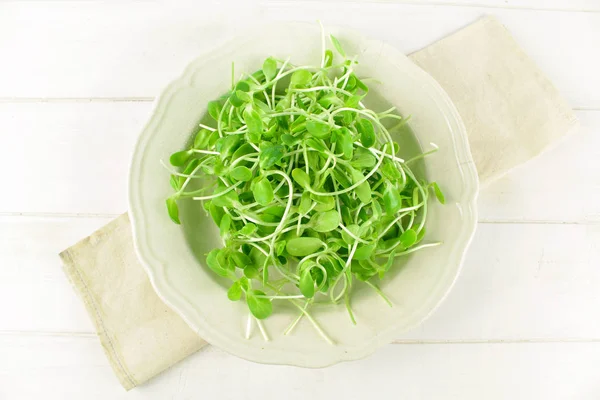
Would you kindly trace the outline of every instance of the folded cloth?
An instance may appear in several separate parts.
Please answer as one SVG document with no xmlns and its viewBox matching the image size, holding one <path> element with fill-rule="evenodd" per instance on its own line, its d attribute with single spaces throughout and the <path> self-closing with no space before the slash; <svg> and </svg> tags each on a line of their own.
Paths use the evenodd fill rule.
<svg viewBox="0 0 600 400">
<path fill-rule="evenodd" d="M 493 18 L 484 17 L 471 25 L 411 55 L 412 60 L 437 80 L 453 100 L 466 126 L 472 153 L 480 179 L 483 184 L 499 177 L 511 169 L 538 155 L 554 141 L 574 131 L 578 124 L 574 114 L 550 82 L 524 53 L 504 27 Z M 146 381 L 207 344 L 184 321 L 157 297 L 145 272 L 136 257 L 132 242 L 131 228 L 128 217 L 124 214 L 77 244 L 61 253 L 65 272 L 83 301 L 93 321 L 102 345 L 119 380 L 126 389 L 130 389 Z"/>
<path fill-rule="evenodd" d="M 137 259 L 133 244 L 130 222 L 127 214 L 123 214 L 94 233 L 60 254 L 64 265 L 64 270 L 84 303 L 93 322 L 101 343 L 113 369 L 122 385 L 128 390 L 146 381 L 207 344 L 176 314 L 161 301 L 154 290 L 145 271 Z"/>
</svg>

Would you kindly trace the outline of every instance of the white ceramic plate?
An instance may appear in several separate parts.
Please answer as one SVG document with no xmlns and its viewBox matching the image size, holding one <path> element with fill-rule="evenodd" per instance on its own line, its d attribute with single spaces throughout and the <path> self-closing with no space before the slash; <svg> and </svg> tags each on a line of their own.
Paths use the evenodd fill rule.
<svg viewBox="0 0 600 400">
<path fill-rule="evenodd" d="M 227 285 L 204 266 L 204 255 L 211 249 L 221 245 L 218 231 L 200 209 L 200 204 L 192 201 L 181 208 L 183 227 L 173 224 L 166 213 L 165 200 L 171 193 L 168 173 L 158 161 L 168 159 L 170 154 L 183 148 L 206 111 L 207 102 L 220 96 L 229 89 L 231 61 L 235 61 L 236 71 L 251 72 L 260 68 L 266 56 L 291 57 L 294 64 L 317 64 L 321 56 L 321 37 L 318 25 L 286 24 L 243 36 L 193 62 L 181 77 L 168 86 L 157 101 L 152 117 L 140 136 L 131 165 L 129 189 L 129 203 L 136 250 L 159 296 L 208 342 L 239 357 L 262 363 L 285 364 L 309 367 L 321 367 L 366 356 L 424 320 L 446 296 L 459 273 L 463 258 L 476 226 L 475 202 L 478 188 L 477 174 L 471 157 L 465 129 L 455 108 L 441 87 L 427 74 L 394 48 L 381 42 L 365 39 L 352 32 L 339 29 L 332 30 L 346 48 L 346 54 L 358 56 L 357 75 L 376 78 L 381 84 L 371 83 L 368 106 L 380 110 L 387 104 L 395 105 L 402 115 L 411 115 L 410 126 L 425 149 L 432 141 L 441 149 L 425 161 L 427 178 L 438 182 L 446 194 L 447 204 L 443 206 L 431 200 L 425 241 L 444 241 L 443 245 L 421 251 L 398 262 L 403 264 L 381 284 L 382 289 L 395 305 L 389 308 L 369 287 L 356 286 L 351 303 L 358 323 L 352 326 L 344 305 L 313 309 L 313 316 L 337 344 L 331 345 L 324 341 L 304 318 L 291 335 L 283 336 L 283 331 L 297 315 L 297 311 L 276 302 L 275 312 L 264 323 L 271 340 L 266 343 L 256 329 L 250 339 L 245 339 L 244 334 L 248 313 L 246 304 L 230 302 L 226 296 Z M 398 138 L 410 148 L 410 140 Z"/>
</svg>

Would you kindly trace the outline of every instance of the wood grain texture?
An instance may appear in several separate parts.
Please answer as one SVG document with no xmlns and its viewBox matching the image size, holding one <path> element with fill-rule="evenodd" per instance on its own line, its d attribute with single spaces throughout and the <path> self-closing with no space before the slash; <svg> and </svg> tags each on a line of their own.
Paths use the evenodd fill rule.
<svg viewBox="0 0 600 400">
<path fill-rule="evenodd" d="M 461 7 L 473 7 L 494 9 L 520 9 L 544 11 L 565 11 L 588 12 L 596 12 L 600 11 L 600 4 L 594 0 L 328 0 L 332 2 L 344 3 L 353 2 L 364 4 L 377 3 L 388 3 L 398 5 L 417 5 Z M 289 3 L 297 0 L 265 0 L 263 4 L 282 3 Z M 306 2 L 315 2 L 320 0 L 302 0 Z"/>
<path fill-rule="evenodd" d="M 579 343 L 440 345 L 393 345 L 385 347 L 369 358 L 324 369 L 304 369 L 261 365 L 242 360 L 210 347 L 176 365 L 148 384 L 127 393 L 117 385 L 95 338 L 0 335 L 0 348 L 4 349 L 0 362 L 0 398 L 25 400 L 44 398 L 60 393 L 56 398 L 69 400 L 86 398 L 111 399 L 247 399 L 259 397 L 266 400 L 286 398 L 290 400 L 335 398 L 354 399 L 371 398 L 377 389 L 377 397 L 384 399 L 476 399 L 497 400 L 564 399 L 595 400 L 600 389 L 597 377 L 600 371 L 597 361 L 600 357 L 600 343 L 586 344 Z"/>
<path fill-rule="evenodd" d="M 0 202 L 0 399 L 192 399 L 369 398 L 375 387 L 382 399 L 598 399 L 600 395 L 600 320 L 596 317 L 600 308 L 600 247 L 600 90 L 600 3 L 596 0 L 302 0 L 229 1 L 165 6 L 147 1 L 0 2 L 0 139 L 0 174 L 5 189 Z M 241 30 L 247 20 L 322 20 L 327 25 L 350 25 L 373 37 L 386 40 L 407 53 L 419 49 L 485 14 L 495 14 L 576 109 L 582 130 L 550 151 L 487 187 L 479 197 L 479 226 L 462 273 L 446 301 L 429 320 L 368 359 L 320 370 L 265 366 L 249 363 L 212 348 L 192 356 L 144 386 L 126 394 L 115 379 L 84 310 L 63 273 L 57 253 L 98 228 L 126 209 L 126 187 L 129 158 L 138 133 L 151 112 L 153 98 L 194 58 L 222 42 L 234 28 Z"/>
<path fill-rule="evenodd" d="M 248 21 L 295 20 L 313 21 L 320 19 L 327 25 L 343 25 L 359 28 L 364 34 L 387 41 L 407 53 L 423 47 L 491 12 L 510 30 L 529 55 L 537 62 L 573 106 L 584 108 L 600 108 L 600 74 L 600 58 L 597 54 L 597 45 L 600 41 L 600 12 L 545 11 L 477 7 L 407 4 L 388 2 L 343 2 L 327 2 L 298 2 L 236 3 L 235 8 L 226 4 L 208 3 L 202 7 L 179 6 L 175 7 L 143 2 L 107 3 L 83 2 L 47 3 L 1 3 L 0 8 L 4 21 L 0 26 L 0 49 L 11 57 L 5 57 L 0 68 L 0 97 L 50 98 L 127 97 L 139 98 L 154 97 L 169 82 L 181 73 L 189 62 L 220 43 L 234 30 L 241 31 Z"/>
<path fill-rule="evenodd" d="M 530 339 L 559 340 L 565 339 L 600 340 L 600 320 L 592 317 L 600 307 L 600 272 L 594 260 L 600 260 L 600 249 L 595 244 L 600 241 L 600 225 L 512 224 L 480 224 L 473 243 L 468 253 L 462 273 L 449 297 L 431 318 L 417 329 L 402 335 L 397 339 L 413 341 L 478 341 L 496 340 L 519 341 Z M 0 331 L 72 333 L 92 333 L 94 329 L 63 273 L 57 253 L 107 222 L 109 218 L 70 218 L 0 217 L 0 251 L 3 267 L 0 271 L 0 304 L 19 303 L 19 307 L 5 309 L 0 324 Z"/>
</svg>

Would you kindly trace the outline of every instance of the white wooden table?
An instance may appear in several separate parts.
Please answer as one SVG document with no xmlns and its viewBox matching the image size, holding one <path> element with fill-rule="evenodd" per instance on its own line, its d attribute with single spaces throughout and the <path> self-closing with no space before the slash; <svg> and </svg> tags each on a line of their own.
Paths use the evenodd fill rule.
<svg viewBox="0 0 600 400">
<path fill-rule="evenodd" d="M 360 399 L 375 396 L 386 399 L 600 399 L 600 0 L 540 0 L 334 1 L 267 1 L 256 3 L 240 1 L 236 3 L 167 7 L 148 2 L 37 2 L 0 4 L 0 172 L 3 190 L 0 199 L 0 399 L 191 399 L 305 399 L 328 398 Z M 326 24 L 355 26 L 373 37 L 385 39 L 407 53 L 420 48 L 485 14 L 492 14 L 504 23 L 577 111 L 583 129 L 567 141 L 482 191 L 479 202 L 480 223 L 460 278 L 450 296 L 430 320 L 366 360 L 318 370 L 256 365 L 210 348 L 187 359 L 148 384 L 127 394 L 117 383 L 80 302 L 64 276 L 57 253 L 126 210 L 127 169 L 132 146 L 151 109 L 153 97 L 197 55 L 217 44 L 227 29 L 253 19 L 321 20 Z"/>
</svg>

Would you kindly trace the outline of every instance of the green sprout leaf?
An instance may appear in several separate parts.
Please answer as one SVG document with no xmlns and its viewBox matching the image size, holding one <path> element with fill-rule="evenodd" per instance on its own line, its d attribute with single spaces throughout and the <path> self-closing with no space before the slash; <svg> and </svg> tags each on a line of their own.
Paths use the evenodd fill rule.
<svg viewBox="0 0 600 400">
<path fill-rule="evenodd" d="M 311 120 L 306 123 L 306 128 L 309 133 L 313 136 L 320 139 L 326 139 L 331 133 L 331 129 L 329 125 L 323 122 Z"/>
<path fill-rule="evenodd" d="M 434 191 L 434 193 L 437 199 L 441 204 L 445 204 L 445 197 L 443 193 L 436 182 L 432 182 L 431 185 Z"/>
<path fill-rule="evenodd" d="M 417 238 L 417 233 L 412 229 L 408 229 L 400 236 L 400 240 L 404 248 L 408 248 L 414 244 L 416 242 Z"/>
<path fill-rule="evenodd" d="M 208 112 L 211 117 L 216 121 L 220 120 L 219 119 L 219 116 L 222 109 L 222 104 L 218 101 L 210 101 L 208 104 Z"/>
<path fill-rule="evenodd" d="M 306 85 L 310 82 L 312 78 L 312 74 L 308 71 L 304 69 L 301 69 L 294 72 L 291 77 L 291 81 L 290 85 L 293 87 L 305 86 Z"/>
<path fill-rule="evenodd" d="M 333 230 L 338 227 L 341 222 L 341 217 L 337 210 L 331 210 L 329 211 L 321 212 L 314 215 L 311 219 L 312 228 L 316 231 L 322 233 L 329 232 Z"/>
<path fill-rule="evenodd" d="M 207 254 L 206 261 L 209 268 L 218 275 L 224 277 L 230 277 L 230 272 L 224 264 L 222 259 L 223 249 L 213 249 Z"/>
<path fill-rule="evenodd" d="M 298 257 L 302 257 L 313 253 L 320 249 L 324 244 L 319 238 L 309 237 L 300 237 L 296 238 L 293 238 L 287 241 L 286 250 L 290 255 Z"/>
<path fill-rule="evenodd" d="M 376 142 L 376 137 L 372 123 L 370 120 L 363 118 L 359 120 L 357 128 L 360 134 L 360 139 L 363 146 L 368 148 L 373 146 Z"/>
<path fill-rule="evenodd" d="M 340 43 L 337 38 L 332 35 L 330 35 L 330 39 L 333 45 L 336 50 L 341 56 L 345 58 L 346 56 L 346 55 Z"/>
<path fill-rule="evenodd" d="M 180 151 L 176 152 L 171 155 L 169 160 L 172 166 L 183 166 L 189 159 L 193 153 L 191 151 L 185 150 L 184 151 Z"/>
<path fill-rule="evenodd" d="M 397 212 L 402 206 L 402 200 L 399 193 L 395 186 L 391 185 L 388 185 L 385 190 L 383 197 L 384 203 L 384 208 L 387 214 L 391 215 Z"/>
<path fill-rule="evenodd" d="M 167 208 L 169 217 L 171 218 L 171 220 L 177 224 L 181 223 L 179 219 L 179 211 L 176 199 L 169 197 L 166 201 Z"/>
<path fill-rule="evenodd" d="M 282 145 L 273 145 L 267 147 L 261 151 L 260 156 L 260 167 L 263 169 L 268 169 L 270 168 L 280 161 L 283 156 L 285 152 L 285 147 Z"/>
<path fill-rule="evenodd" d="M 311 187 L 310 186 L 310 177 L 304 170 L 297 168 L 292 171 L 292 176 L 295 181 L 301 186 L 305 188 Z"/>
<path fill-rule="evenodd" d="M 232 285 L 227 292 L 227 296 L 229 300 L 234 301 L 238 301 L 241 299 L 242 291 L 241 282 L 237 281 L 232 284 Z"/>
<path fill-rule="evenodd" d="M 271 184 L 267 178 L 263 177 L 257 177 L 252 183 L 252 192 L 256 201 L 261 205 L 265 206 L 270 204 L 274 197 L 274 193 Z"/>
<path fill-rule="evenodd" d="M 277 63 L 273 58 L 269 57 L 264 61 L 263 65 L 262 70 L 267 80 L 271 81 L 276 76 L 277 72 Z"/>
<path fill-rule="evenodd" d="M 307 298 L 312 298 L 315 293 L 315 287 L 313 279 L 309 269 L 305 269 L 302 273 L 300 277 L 299 286 L 300 292 Z"/>
<path fill-rule="evenodd" d="M 270 300 L 261 296 L 266 296 L 266 294 L 259 290 L 249 290 L 246 294 L 246 300 L 250 311 L 255 318 L 260 319 L 264 319 L 271 315 L 272 311 L 272 304 Z"/>
<path fill-rule="evenodd" d="M 248 168 L 244 166 L 240 166 L 236 167 L 232 170 L 231 171 L 229 175 L 234 179 L 238 181 L 245 181 L 243 182 L 250 181 L 252 178 L 252 171 Z"/>
</svg>

